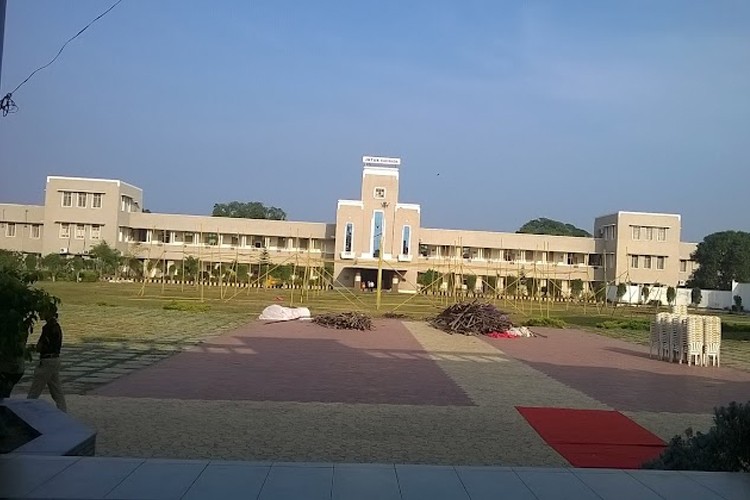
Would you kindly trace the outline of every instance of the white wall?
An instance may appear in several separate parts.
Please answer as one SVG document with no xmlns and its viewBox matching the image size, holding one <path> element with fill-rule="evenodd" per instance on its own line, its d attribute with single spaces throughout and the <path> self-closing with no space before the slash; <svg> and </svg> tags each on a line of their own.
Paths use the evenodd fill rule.
<svg viewBox="0 0 750 500">
<path fill-rule="evenodd" d="M 734 295 L 741 295 L 744 308 L 750 310 L 750 283 L 738 283 L 734 282 L 732 291 L 718 290 L 701 290 L 702 299 L 698 308 L 723 309 L 734 305 Z M 622 303 L 637 304 L 640 300 L 640 287 L 633 285 L 628 285 L 624 297 L 619 301 Z M 663 305 L 668 305 L 666 297 L 666 293 L 667 287 L 650 287 L 650 291 L 649 298 L 642 302 L 647 303 L 652 300 L 660 300 Z M 678 305 L 691 305 L 691 289 L 683 288 L 678 288 L 675 303 Z M 607 292 L 607 298 L 613 301 L 617 299 L 616 289 L 616 285 L 609 285 Z"/>
</svg>

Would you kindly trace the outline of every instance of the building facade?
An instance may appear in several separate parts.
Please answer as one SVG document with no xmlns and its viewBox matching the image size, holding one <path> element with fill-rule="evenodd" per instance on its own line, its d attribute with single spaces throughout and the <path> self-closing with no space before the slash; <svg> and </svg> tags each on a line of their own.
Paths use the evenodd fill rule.
<svg viewBox="0 0 750 500">
<path fill-rule="evenodd" d="M 620 212 L 595 218 L 593 237 L 573 237 L 431 228 L 421 226 L 421 206 L 399 201 L 400 159 L 364 156 L 360 199 L 337 201 L 335 223 L 260 220 L 143 212 L 143 190 L 118 180 L 51 176 L 47 178 L 44 206 L 0 204 L 0 248 L 41 255 L 55 253 L 86 256 L 92 247 L 104 241 L 131 258 L 140 260 L 147 275 L 154 277 L 170 276 L 189 256 L 197 259 L 205 272 L 221 264 L 241 263 L 256 264 L 262 259 L 274 265 L 291 264 L 308 268 L 329 268 L 336 286 L 360 288 L 376 281 L 379 267 L 382 271 L 384 289 L 411 293 L 424 286 L 443 291 L 466 287 L 526 294 L 569 295 L 578 279 L 586 292 L 606 283 L 681 286 L 688 280 L 696 264 L 690 258 L 697 245 L 680 241 L 681 221 L 680 215 L 630 212 Z"/>
</svg>

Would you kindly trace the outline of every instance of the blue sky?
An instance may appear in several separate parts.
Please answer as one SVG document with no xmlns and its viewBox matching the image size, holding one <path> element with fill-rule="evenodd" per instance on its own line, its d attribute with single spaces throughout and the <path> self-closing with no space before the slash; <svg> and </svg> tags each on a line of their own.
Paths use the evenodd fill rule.
<svg viewBox="0 0 750 500">
<path fill-rule="evenodd" d="M 151 211 L 210 213 L 213 202 L 256 200 L 284 208 L 293 220 L 334 221 L 336 199 L 358 197 L 363 154 L 402 156 L 401 201 L 422 203 L 423 226 L 513 231 L 530 218 L 553 217 L 591 230 L 594 216 L 619 210 L 673 212 L 683 214 L 683 239 L 699 241 L 705 234 L 724 229 L 750 230 L 748 207 L 750 128 L 750 2 L 739 0 L 546 1 L 391 1 L 363 2 L 126 0 L 69 46 L 60 58 L 13 95 L 20 111 L 0 120 L 0 201 L 41 203 L 46 174 L 121 178 L 145 189 L 146 205 Z M 3 95 L 55 53 L 61 44 L 111 2 L 8 0 L 1 88 Z"/>
</svg>

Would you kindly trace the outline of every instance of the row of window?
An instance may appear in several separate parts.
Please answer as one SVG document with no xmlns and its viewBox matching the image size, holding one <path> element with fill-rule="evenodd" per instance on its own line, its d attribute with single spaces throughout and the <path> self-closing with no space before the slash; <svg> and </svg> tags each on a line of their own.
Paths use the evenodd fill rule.
<svg viewBox="0 0 750 500">
<path fill-rule="evenodd" d="M 92 225 L 81 224 L 61 223 L 60 226 L 60 232 L 59 234 L 60 238 L 67 239 L 71 238 L 71 234 L 73 234 L 75 239 L 85 239 L 87 226 L 89 229 L 89 238 L 92 240 L 97 240 L 101 239 L 101 225 L 92 224 Z"/>
<path fill-rule="evenodd" d="M 653 241 L 655 236 L 657 241 L 666 241 L 667 237 L 667 228 L 663 227 L 643 226 L 632 225 L 631 228 L 633 240 L 642 240 Z"/>
<path fill-rule="evenodd" d="M 460 256 L 465 259 L 474 260 L 544 263 L 571 265 L 583 265 L 602 266 L 601 255 L 571 252 L 561 252 L 490 248 L 466 247 L 443 245 L 431 245 L 421 244 L 419 251 L 420 256 L 438 258 L 454 258 Z"/>
<path fill-rule="evenodd" d="M 5 237 L 16 237 L 18 230 L 17 228 L 18 224 L 16 223 L 6 223 Z M 36 239 L 40 238 L 41 234 L 41 224 L 31 224 L 30 227 L 30 238 Z"/>
<path fill-rule="evenodd" d="M 103 193 L 92 193 L 80 192 L 62 191 L 62 201 L 61 203 L 63 207 L 73 207 L 75 201 L 75 206 L 79 208 L 86 208 L 87 206 L 91 206 L 91 208 L 101 208 L 102 206 Z"/>
<path fill-rule="evenodd" d="M 638 255 L 630 255 L 630 264 L 631 268 L 636 269 L 638 268 L 651 269 L 654 264 L 658 270 L 663 270 L 665 267 L 665 263 L 666 257 L 662 256 Z"/>
<path fill-rule="evenodd" d="M 155 230 L 138 228 L 134 229 L 121 227 L 119 231 L 119 241 L 141 243 L 172 244 L 220 246 L 227 246 L 243 248 L 268 248 L 280 250 L 321 250 L 323 246 L 323 240 L 314 238 L 273 237 L 255 235 L 227 234 L 212 232 L 199 233 L 167 230 Z"/>
</svg>

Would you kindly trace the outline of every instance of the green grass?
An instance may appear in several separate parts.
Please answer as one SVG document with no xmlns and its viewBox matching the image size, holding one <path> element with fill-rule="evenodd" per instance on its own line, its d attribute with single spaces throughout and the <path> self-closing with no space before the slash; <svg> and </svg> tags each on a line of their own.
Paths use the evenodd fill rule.
<svg viewBox="0 0 750 500">
<path fill-rule="evenodd" d="M 62 299 L 61 320 L 66 332 L 66 342 L 70 344 L 101 341 L 168 343 L 192 341 L 235 328 L 256 318 L 265 307 L 274 303 L 309 307 L 313 314 L 325 312 L 362 311 L 377 317 L 390 313 L 404 314 L 412 319 L 421 319 L 434 315 L 452 302 L 445 297 L 383 293 L 380 311 L 376 309 L 376 295 L 372 293 L 353 293 L 349 291 L 310 291 L 301 304 L 300 290 L 227 289 L 223 293 L 216 287 L 204 287 L 150 284 L 146 286 L 132 283 L 96 283 L 44 282 L 39 285 Z M 648 344 L 648 323 L 657 311 L 654 307 L 607 307 L 566 303 L 550 303 L 499 299 L 494 302 L 500 309 L 507 312 L 515 324 L 544 322 L 549 326 L 570 326 L 638 344 Z M 750 315 L 709 312 L 721 317 L 724 337 L 723 358 L 725 364 L 750 370 Z"/>
</svg>

